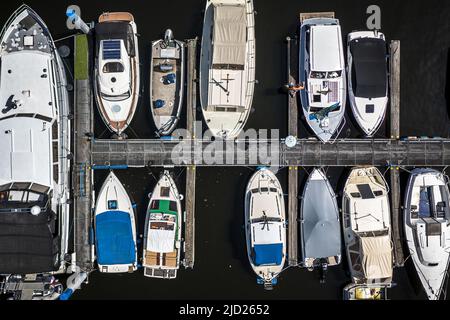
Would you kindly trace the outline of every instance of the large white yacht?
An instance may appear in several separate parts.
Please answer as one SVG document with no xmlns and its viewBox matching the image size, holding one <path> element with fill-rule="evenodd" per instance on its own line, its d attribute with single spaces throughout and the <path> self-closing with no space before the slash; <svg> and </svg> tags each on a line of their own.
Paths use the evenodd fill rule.
<svg viewBox="0 0 450 320">
<path fill-rule="evenodd" d="M 233 139 L 237 137 L 245 125 L 250 114 L 253 98 L 255 79 L 255 24 L 253 4 L 253 0 L 207 0 L 204 21 L 201 52 L 200 69 L 200 99 L 204 118 L 213 136 L 225 139 Z"/>
<path fill-rule="evenodd" d="M 2 31 L 0 54 L 1 63 L 0 80 L 0 97 L 1 101 L 0 124 L 0 234 L 0 274 L 5 276 L 4 283 L 0 287 L 4 293 L 14 293 L 16 298 L 20 298 L 20 292 L 13 292 L 21 287 L 16 284 L 30 279 L 49 282 L 47 289 L 29 290 L 27 298 L 34 299 L 50 296 L 59 290 L 50 274 L 66 272 L 65 258 L 68 251 L 69 206 L 68 201 L 70 189 L 69 185 L 70 163 L 68 156 L 70 149 L 70 133 L 69 110 L 65 71 L 60 57 L 47 27 L 41 18 L 31 9 L 23 4 L 9 19 Z"/>
</svg>

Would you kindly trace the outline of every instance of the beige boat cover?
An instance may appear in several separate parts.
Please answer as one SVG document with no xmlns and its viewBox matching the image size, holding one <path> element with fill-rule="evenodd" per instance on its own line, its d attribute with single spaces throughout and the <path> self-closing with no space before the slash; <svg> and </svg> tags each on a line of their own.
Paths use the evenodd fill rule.
<svg viewBox="0 0 450 320">
<path fill-rule="evenodd" d="M 367 279 L 376 279 L 391 278 L 393 273 L 392 258 L 392 249 L 390 237 L 387 234 L 386 236 L 370 237 L 361 237 L 362 259 L 363 267 L 365 275 Z"/>
<path fill-rule="evenodd" d="M 213 64 L 238 65 L 245 65 L 246 55 L 247 26 L 246 13 L 246 6 L 219 5 L 214 7 L 214 21 L 213 44 Z"/>
</svg>

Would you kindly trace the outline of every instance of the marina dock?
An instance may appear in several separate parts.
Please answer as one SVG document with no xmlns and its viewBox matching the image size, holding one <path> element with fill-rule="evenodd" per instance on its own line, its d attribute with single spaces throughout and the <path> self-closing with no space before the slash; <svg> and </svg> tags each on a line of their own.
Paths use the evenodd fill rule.
<svg viewBox="0 0 450 320">
<path fill-rule="evenodd" d="M 195 198 L 196 194 L 195 190 L 196 184 L 196 169 L 195 164 L 186 168 L 186 187 L 185 210 L 185 226 L 184 249 L 184 258 L 183 263 L 186 268 L 193 268 L 195 259 Z M 197 101 L 197 73 L 196 69 L 197 53 L 197 39 L 192 39 L 186 41 L 187 49 L 187 130 L 194 136 L 191 138 L 195 139 L 197 134 L 195 126 L 196 121 Z"/>
<path fill-rule="evenodd" d="M 390 111 L 390 131 L 392 139 L 400 139 L 400 41 L 393 40 L 390 45 Z M 404 257 L 402 245 L 401 228 L 402 220 L 401 200 L 400 177 L 399 167 L 391 167 L 390 173 L 391 191 L 391 204 L 392 226 L 392 235 L 394 246 L 394 251 L 395 265 L 398 267 L 404 267 Z"/>
<path fill-rule="evenodd" d="M 86 35 L 79 35 L 75 37 L 75 79 L 74 83 L 75 91 L 74 117 L 75 135 L 75 154 L 73 174 L 74 216 L 74 239 L 75 259 L 74 264 L 83 270 L 89 271 L 93 270 L 92 243 L 92 239 L 90 239 L 92 224 L 92 185 L 93 187 L 91 164 L 91 135 L 93 131 L 93 100 L 89 75 L 89 47 L 88 40 Z"/>
<path fill-rule="evenodd" d="M 289 166 L 288 177 L 288 266 L 298 266 L 298 231 L 299 227 L 298 222 L 298 216 L 299 212 L 298 203 L 298 166 Z M 293 137 L 297 138 L 298 134 L 298 96 L 294 95 L 288 94 L 288 134 Z M 295 40 L 288 37 L 287 39 L 287 76 L 288 84 L 297 84 L 297 76 L 296 67 L 297 63 L 292 62 L 298 59 L 292 59 L 298 51 L 298 50 L 291 48 L 293 44 L 296 49 L 298 47 Z"/>
</svg>

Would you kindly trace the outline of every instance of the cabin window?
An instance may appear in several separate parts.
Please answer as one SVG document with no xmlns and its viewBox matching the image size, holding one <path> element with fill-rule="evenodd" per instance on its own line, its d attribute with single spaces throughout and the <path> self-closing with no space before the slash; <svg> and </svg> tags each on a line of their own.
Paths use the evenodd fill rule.
<svg viewBox="0 0 450 320">
<path fill-rule="evenodd" d="M 310 76 L 310 78 L 317 79 L 324 79 L 326 78 L 326 74 L 328 73 L 324 72 L 321 72 L 311 71 Z"/>
<path fill-rule="evenodd" d="M 108 210 L 117 210 L 118 208 L 118 202 L 115 200 L 109 200 L 108 203 Z"/>
<path fill-rule="evenodd" d="M 122 63 L 118 62 L 107 62 L 103 67 L 103 73 L 119 73 L 124 72 L 125 69 Z"/>
<path fill-rule="evenodd" d="M 169 206 L 169 210 L 172 211 L 177 211 L 177 203 L 173 201 L 170 201 Z"/>
<path fill-rule="evenodd" d="M 157 210 L 159 209 L 159 205 L 160 201 L 159 200 L 155 200 L 153 201 L 152 202 L 150 208 L 152 210 Z"/>
<path fill-rule="evenodd" d="M 334 71 L 332 72 L 328 72 L 328 74 L 327 78 L 329 79 L 333 79 L 341 77 L 342 71 Z"/>
</svg>

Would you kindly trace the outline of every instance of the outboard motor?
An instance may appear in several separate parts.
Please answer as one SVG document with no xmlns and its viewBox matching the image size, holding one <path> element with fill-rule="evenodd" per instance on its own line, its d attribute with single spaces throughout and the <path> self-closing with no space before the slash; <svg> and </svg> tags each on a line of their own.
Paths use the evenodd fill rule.
<svg viewBox="0 0 450 320">
<path fill-rule="evenodd" d="M 167 29 L 165 32 L 164 39 L 164 43 L 165 41 L 166 45 L 168 45 L 173 42 L 174 38 L 174 35 L 172 30 L 171 29 Z"/>
<path fill-rule="evenodd" d="M 326 284 L 326 276 L 328 269 L 328 261 L 327 263 L 326 259 L 321 259 L 320 262 L 320 267 L 321 265 L 320 272 L 320 283 L 324 284 L 325 282 Z"/>
</svg>

